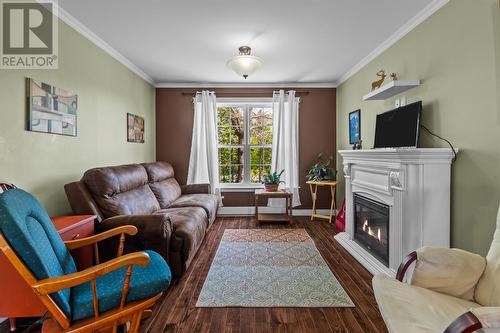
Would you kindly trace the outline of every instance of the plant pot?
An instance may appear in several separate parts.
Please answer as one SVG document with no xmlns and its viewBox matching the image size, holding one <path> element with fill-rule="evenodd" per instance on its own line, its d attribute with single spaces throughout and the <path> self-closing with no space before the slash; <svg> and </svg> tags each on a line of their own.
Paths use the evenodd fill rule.
<svg viewBox="0 0 500 333">
<path fill-rule="evenodd" d="M 277 192 L 278 190 L 279 185 L 277 184 L 265 184 L 265 190 L 268 192 Z"/>
</svg>

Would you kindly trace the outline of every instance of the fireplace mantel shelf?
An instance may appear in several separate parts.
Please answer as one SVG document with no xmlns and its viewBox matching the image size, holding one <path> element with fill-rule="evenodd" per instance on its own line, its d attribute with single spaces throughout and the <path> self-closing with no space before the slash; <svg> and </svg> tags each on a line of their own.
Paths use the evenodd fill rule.
<svg viewBox="0 0 500 333">
<path fill-rule="evenodd" d="M 372 273 L 384 273 L 394 276 L 399 264 L 407 254 L 425 245 L 444 247 L 449 247 L 450 233 L 450 199 L 451 165 L 454 154 L 450 148 L 397 148 L 389 149 L 341 150 L 345 183 L 346 213 L 346 231 L 336 235 L 335 239 Z M 385 265 L 354 240 L 355 223 L 353 196 L 357 194 L 386 205 L 390 207 L 389 228 L 389 266 Z"/>
<path fill-rule="evenodd" d="M 424 161 L 432 161 L 450 163 L 454 156 L 453 151 L 449 148 L 388 148 L 386 149 L 374 149 L 352 150 L 342 150 L 338 151 L 345 161 L 347 159 L 375 159 L 378 161 L 389 161 L 398 160 L 404 162 L 412 163 Z M 458 148 L 454 150 L 458 152 Z"/>
</svg>

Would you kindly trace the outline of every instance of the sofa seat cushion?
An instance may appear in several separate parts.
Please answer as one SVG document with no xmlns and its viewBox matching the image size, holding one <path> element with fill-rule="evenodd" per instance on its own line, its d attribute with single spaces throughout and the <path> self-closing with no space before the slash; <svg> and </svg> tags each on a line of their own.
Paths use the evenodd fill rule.
<svg viewBox="0 0 500 333">
<path fill-rule="evenodd" d="M 219 203 L 219 197 L 215 195 L 211 194 L 186 194 L 181 196 L 169 206 L 170 208 L 187 207 L 200 207 L 204 209 L 208 217 L 208 224 L 210 225 L 214 221 L 216 216 Z"/>
<path fill-rule="evenodd" d="M 443 332 L 457 317 L 473 308 L 480 307 L 479 304 L 443 294 L 419 287 L 406 284 L 385 275 L 376 275 L 373 279 L 373 288 L 378 305 L 383 318 L 390 333 L 424 333 Z"/>
<path fill-rule="evenodd" d="M 170 285 L 171 279 L 171 273 L 169 268 L 162 257 L 154 251 L 145 251 L 150 257 L 150 263 L 143 267 L 135 265 L 132 270 L 131 281 L 128 294 L 126 299 L 126 303 L 150 298 L 164 291 Z M 119 306 L 121 297 L 123 283 L 127 267 L 122 268 L 111 272 L 97 279 L 96 284 L 99 308 L 100 313 L 107 311 Z M 72 288 L 71 292 L 72 320 L 79 320 L 94 316 L 92 291 L 90 282 Z"/>
<path fill-rule="evenodd" d="M 172 227 L 172 235 L 170 241 L 170 246 L 171 254 L 179 253 L 181 258 L 182 263 L 169 262 L 173 265 L 181 264 L 185 267 L 175 267 L 175 270 L 187 268 L 197 251 L 204 238 L 207 228 L 207 215 L 204 209 L 199 207 L 183 207 L 181 208 L 172 208 L 159 210 L 154 214 L 165 214 L 169 216 Z"/>
</svg>

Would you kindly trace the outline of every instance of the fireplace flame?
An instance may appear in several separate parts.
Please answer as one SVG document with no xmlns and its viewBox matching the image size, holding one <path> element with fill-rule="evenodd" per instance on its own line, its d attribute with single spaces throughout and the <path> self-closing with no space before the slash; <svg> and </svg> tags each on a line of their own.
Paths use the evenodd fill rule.
<svg viewBox="0 0 500 333">
<path fill-rule="evenodd" d="M 376 233 L 374 232 L 369 224 L 367 219 L 364 220 L 363 227 L 362 226 L 363 231 L 367 233 L 371 236 L 378 239 L 380 242 L 381 240 L 381 229 L 379 228 L 377 228 L 377 232 Z"/>
</svg>

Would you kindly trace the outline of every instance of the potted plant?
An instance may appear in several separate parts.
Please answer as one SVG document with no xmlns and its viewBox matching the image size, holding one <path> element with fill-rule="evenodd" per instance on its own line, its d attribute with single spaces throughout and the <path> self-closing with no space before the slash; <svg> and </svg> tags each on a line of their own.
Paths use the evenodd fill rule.
<svg viewBox="0 0 500 333">
<path fill-rule="evenodd" d="M 317 157 L 317 162 L 307 170 L 306 179 L 310 181 L 312 180 L 316 181 L 331 180 L 335 179 L 336 173 L 336 169 L 330 165 L 334 161 L 333 156 L 327 159 L 323 159 L 323 155 L 321 152 Z"/>
<path fill-rule="evenodd" d="M 281 180 L 281 175 L 283 174 L 284 170 L 284 169 L 278 174 L 276 171 L 269 175 L 264 177 L 263 183 L 266 191 L 269 192 L 276 192 L 278 189 L 280 183 L 284 183 L 285 182 Z"/>
</svg>

